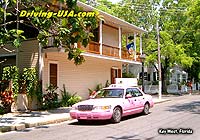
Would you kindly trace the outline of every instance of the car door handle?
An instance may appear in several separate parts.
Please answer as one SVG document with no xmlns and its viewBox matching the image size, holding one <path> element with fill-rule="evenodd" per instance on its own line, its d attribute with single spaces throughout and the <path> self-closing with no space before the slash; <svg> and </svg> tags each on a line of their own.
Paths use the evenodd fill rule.
<svg viewBox="0 0 200 140">
<path fill-rule="evenodd" d="M 136 101 L 136 100 L 137 99 L 133 100 Z"/>
<path fill-rule="evenodd" d="M 144 97 L 143 99 L 145 99 Z"/>
</svg>

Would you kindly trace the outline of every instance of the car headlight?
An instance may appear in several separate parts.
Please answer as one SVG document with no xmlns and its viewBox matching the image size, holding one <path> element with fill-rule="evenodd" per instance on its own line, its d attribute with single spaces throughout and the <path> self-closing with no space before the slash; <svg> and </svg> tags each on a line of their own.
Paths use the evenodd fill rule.
<svg viewBox="0 0 200 140">
<path fill-rule="evenodd" d="M 93 110 L 106 110 L 111 109 L 111 105 L 107 106 L 95 106 L 94 105 Z"/>
</svg>

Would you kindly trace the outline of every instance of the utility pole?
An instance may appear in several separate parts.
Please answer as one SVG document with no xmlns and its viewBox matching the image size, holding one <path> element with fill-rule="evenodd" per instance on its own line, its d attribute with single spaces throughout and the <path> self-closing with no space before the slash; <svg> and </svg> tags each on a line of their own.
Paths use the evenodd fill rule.
<svg viewBox="0 0 200 140">
<path fill-rule="evenodd" d="M 160 47 L 160 40 L 159 25 L 159 21 L 157 18 L 157 26 L 156 24 L 157 32 L 157 41 L 158 49 L 157 47 L 158 51 L 158 66 L 159 80 L 159 100 L 163 99 L 162 98 L 162 79 L 161 75 L 162 77 L 161 72 L 161 62 Z"/>
</svg>

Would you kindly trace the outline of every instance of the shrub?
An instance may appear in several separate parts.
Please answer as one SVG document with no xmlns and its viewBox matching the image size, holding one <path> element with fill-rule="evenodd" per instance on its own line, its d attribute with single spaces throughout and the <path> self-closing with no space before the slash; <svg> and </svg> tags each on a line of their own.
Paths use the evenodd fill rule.
<svg viewBox="0 0 200 140">
<path fill-rule="evenodd" d="M 0 115 L 1 115 L 5 113 L 4 108 L 0 102 Z"/>
<path fill-rule="evenodd" d="M 60 105 L 58 101 L 58 95 L 56 91 L 58 87 L 52 86 L 54 85 L 49 85 L 51 86 L 47 87 L 46 92 L 47 90 L 47 93 L 43 95 L 43 104 L 42 109 L 51 109 L 59 107 Z"/>
<path fill-rule="evenodd" d="M 65 106 L 71 106 L 76 103 L 80 101 L 81 101 L 81 97 L 77 95 L 76 94 L 78 93 L 70 94 L 66 89 L 64 84 L 63 86 L 63 90 L 61 90 L 61 92 L 62 98 L 60 104 L 61 102 L 61 106 L 67 107 Z"/>
<path fill-rule="evenodd" d="M 110 84 L 108 80 L 107 80 L 104 86 L 103 85 L 102 83 L 95 85 L 97 86 L 93 89 L 88 88 L 89 94 L 89 96 L 93 95 L 94 93 L 103 89 L 104 88 L 109 86 Z"/>
<path fill-rule="evenodd" d="M 130 73 L 122 73 L 122 77 L 125 78 L 135 78 L 136 76 L 134 74 Z"/>
<path fill-rule="evenodd" d="M 5 90 L 5 91 L 0 93 L 0 113 L 7 113 L 11 112 L 11 106 L 14 101 L 13 96 L 13 92 L 10 90 Z"/>
<path fill-rule="evenodd" d="M 68 100 L 68 105 L 71 106 L 76 103 L 80 102 L 81 101 L 81 97 L 77 95 L 73 94 L 75 95 L 71 95 L 73 96 Z"/>
<path fill-rule="evenodd" d="M 22 78 L 24 82 L 25 86 L 25 88 L 27 95 L 31 97 L 32 99 L 33 97 L 36 93 L 36 88 L 38 83 L 36 82 L 38 81 L 37 77 L 37 73 L 35 68 L 24 68 L 23 71 Z"/>
<path fill-rule="evenodd" d="M 68 101 L 71 97 L 70 93 L 66 90 L 65 85 L 63 85 L 63 90 L 60 90 L 61 92 L 62 97 L 61 102 L 61 106 L 65 106 L 63 107 L 69 106 L 68 103 Z"/>
<path fill-rule="evenodd" d="M 14 94 L 12 95 L 15 97 L 16 97 L 19 91 L 19 82 L 18 84 L 19 76 L 19 69 L 15 66 L 7 66 L 9 67 L 4 67 L 3 70 L 2 78 L 3 80 L 12 81 L 12 87 L 11 87 Z"/>
</svg>

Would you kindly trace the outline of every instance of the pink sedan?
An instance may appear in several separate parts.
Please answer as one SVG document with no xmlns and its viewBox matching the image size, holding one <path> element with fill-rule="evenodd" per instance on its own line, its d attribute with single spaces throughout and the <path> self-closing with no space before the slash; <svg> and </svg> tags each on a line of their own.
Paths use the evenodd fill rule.
<svg viewBox="0 0 200 140">
<path fill-rule="evenodd" d="M 125 116 L 138 113 L 142 113 L 146 115 L 149 114 L 149 110 L 154 104 L 151 96 L 146 94 L 143 92 L 137 87 L 128 87 L 117 85 L 112 85 L 109 87 L 105 88 L 102 90 L 98 91 L 94 98 L 80 102 L 72 106 L 72 108 L 70 112 L 70 116 L 74 119 L 76 119 L 80 122 L 86 120 L 110 120 L 115 123 L 119 123 L 120 122 L 122 117 Z"/>
</svg>

